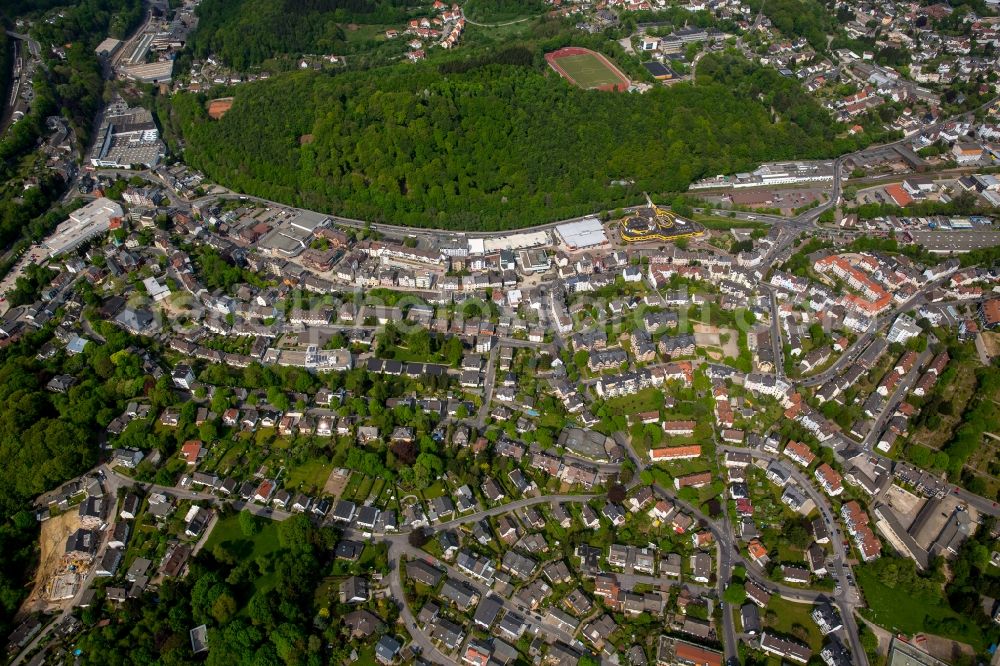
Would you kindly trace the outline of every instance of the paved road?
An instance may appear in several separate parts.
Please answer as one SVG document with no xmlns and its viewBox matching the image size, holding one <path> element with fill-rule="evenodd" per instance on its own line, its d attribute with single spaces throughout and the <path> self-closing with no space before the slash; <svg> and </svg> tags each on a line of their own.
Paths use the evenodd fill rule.
<svg viewBox="0 0 1000 666">
<path fill-rule="evenodd" d="M 107 547 L 112 531 L 108 529 L 100 533 L 100 542 L 91 566 L 86 575 L 80 582 L 79 586 L 73 598 L 64 602 L 63 610 L 32 639 L 17 655 L 10 663 L 10 666 L 19 666 L 26 656 L 34 650 L 53 628 L 60 626 L 79 604 L 82 600 L 84 594 L 91 585 L 96 577 L 97 566 Z M 116 496 L 117 492 L 117 483 L 103 478 L 101 482 L 105 495 Z"/>
<path fill-rule="evenodd" d="M 751 222 L 778 223 L 783 223 L 788 221 L 789 217 L 760 213 L 735 210 L 702 208 L 694 207 L 693 212 L 705 215 L 714 215 L 720 217 L 724 222 L 727 218 L 743 220 Z M 727 191 L 732 188 L 725 188 Z"/>
<path fill-rule="evenodd" d="M 653 489 L 656 494 L 669 500 L 693 516 L 714 534 L 717 546 L 717 582 L 716 591 L 720 600 L 732 576 L 732 567 L 736 564 L 744 565 L 750 578 L 772 593 L 792 601 L 814 604 L 817 600 L 833 598 L 829 593 L 812 590 L 804 590 L 767 580 L 760 568 L 739 554 L 733 530 L 726 515 L 722 524 L 710 518 L 692 505 L 681 499 L 670 489 L 654 484 Z M 818 498 L 817 506 L 825 506 L 824 515 L 831 528 L 831 539 L 838 538 L 840 551 L 836 558 L 837 562 L 834 566 L 839 578 L 846 583 L 846 555 L 835 518 L 830 511 L 828 503 L 800 473 L 804 488 L 815 493 L 814 502 Z M 849 586 L 842 584 L 841 597 L 835 600 L 844 616 L 850 642 L 856 654 L 863 655 L 855 662 L 863 666 L 867 665 L 852 615 L 852 608 L 847 597 Z M 738 638 L 732 615 L 734 609 L 726 607 L 723 613 L 723 626 L 726 663 L 732 658 L 738 658 Z M 639 460 L 627 439 L 622 437 L 616 441 L 623 444 L 633 459 Z M 643 469 L 648 465 L 641 465 L 638 469 Z M 723 450 L 734 447 L 719 447 Z M 732 449 L 744 451 L 748 449 Z"/>
<path fill-rule="evenodd" d="M 724 630 L 726 635 L 725 645 L 738 645 L 738 636 L 735 630 L 733 615 L 736 609 L 727 603 L 722 606 Z M 721 565 L 718 580 L 719 587 L 718 591 L 721 602 L 725 589 L 732 581 L 731 562 L 724 573 Z M 716 449 L 716 461 L 719 466 L 718 469 L 723 469 L 722 462 L 723 454 L 716 429 L 713 428 L 712 436 Z M 728 511 L 724 511 L 722 527 L 726 534 L 732 537 L 735 534 Z M 717 545 L 719 560 L 728 559 L 728 556 L 721 551 L 724 546 L 720 541 Z M 735 544 L 731 544 L 734 549 Z"/>
<path fill-rule="evenodd" d="M 11 81 L 10 89 L 0 90 L 0 95 L 4 95 L 2 103 L 2 112 L 0 112 L 0 137 L 4 136 L 13 118 L 21 93 L 20 89 L 26 74 L 24 65 L 26 61 L 23 57 L 19 40 L 12 41 L 14 53 L 11 62 L 11 70 L 9 74 Z M 17 58 L 23 59 L 21 68 L 17 69 Z M 15 74 L 18 78 L 15 82 L 14 78 Z"/>
<path fill-rule="evenodd" d="M 771 332 L 771 336 L 772 353 L 774 361 L 775 373 L 779 378 L 784 378 L 784 366 L 783 347 L 781 335 L 779 308 L 776 295 L 776 289 L 768 285 L 762 283 L 761 286 L 768 292 L 771 312 L 771 323 L 770 328 Z"/>
<path fill-rule="evenodd" d="M 669 500 L 697 519 L 699 523 L 712 533 L 716 542 L 717 569 L 715 590 L 720 603 L 725 590 L 732 578 L 732 571 L 734 564 L 742 562 L 737 550 L 734 533 L 724 525 L 713 520 L 694 506 L 678 497 L 673 491 L 655 483 L 652 488 L 656 494 Z M 727 606 L 723 610 L 723 637 L 724 653 L 727 663 L 734 659 L 738 659 L 739 652 L 736 632 L 731 608 Z"/>
<path fill-rule="evenodd" d="M 497 516 L 512 511 L 540 504 L 586 502 L 599 496 L 595 494 L 564 494 L 562 495 L 544 495 L 518 500 L 486 509 L 432 525 L 431 529 L 447 529 L 478 521 L 485 517 Z"/>
<path fill-rule="evenodd" d="M 793 218 L 784 218 L 740 212 L 735 215 L 741 219 L 768 221 L 775 223 L 781 222 L 790 229 L 810 230 L 814 233 L 827 231 L 817 227 L 817 221 L 821 214 L 837 204 L 840 198 L 843 176 L 843 162 L 868 150 L 882 149 L 902 145 L 913 140 L 911 138 L 905 138 L 876 146 L 871 146 L 861 151 L 840 156 L 834 159 L 834 176 L 830 199 L 823 203 Z M 456 232 L 434 229 L 427 229 L 372 222 L 339 216 L 330 216 L 337 224 L 357 228 L 371 228 L 375 231 L 414 236 L 435 236 L 446 235 L 467 238 L 496 238 L 496 232 Z M 281 205 L 294 210 L 303 210 L 257 197 L 241 194 L 228 190 L 224 193 L 205 196 L 191 202 L 205 202 L 220 198 L 235 198 L 262 203 L 269 206 Z M 594 214 L 580 216 L 520 229 L 515 232 L 549 231 L 561 224 L 592 218 Z M 954 120 L 969 117 L 975 112 L 971 111 L 941 120 L 924 128 L 926 130 L 934 129 Z M 983 109 L 988 108 L 1000 98 L 995 98 L 978 108 Z M 120 172 L 129 175 L 148 175 L 148 172 Z M 162 170 L 157 173 L 157 178 L 163 179 Z M 632 210 L 631 206 L 622 210 Z"/>
<path fill-rule="evenodd" d="M 403 570 L 401 558 L 402 554 L 397 541 L 390 541 L 389 552 L 390 565 L 394 570 L 389 577 L 389 584 L 391 596 L 396 601 L 400 611 L 400 616 L 413 642 L 419 647 L 424 658 L 434 663 L 444 665 L 457 664 L 456 660 L 450 658 L 440 651 L 418 626 L 416 619 L 407 602 L 402 580 Z"/>
<path fill-rule="evenodd" d="M 884 409 L 877 415 L 871 429 L 862 442 L 863 449 L 870 450 L 875 446 L 887 422 L 895 412 L 896 408 L 903 400 L 922 373 L 922 369 L 931 359 L 933 355 L 929 347 L 918 356 L 918 360 L 903 379 L 899 383 L 896 388 L 886 401 Z"/>
<path fill-rule="evenodd" d="M 38 42 L 26 34 L 17 33 L 13 31 L 7 30 L 8 35 L 28 44 L 29 51 L 32 57 L 36 59 L 40 59 L 40 46 Z"/>
<path fill-rule="evenodd" d="M 447 562 L 430 556 L 425 552 L 397 539 L 396 551 L 411 560 L 418 559 L 428 560 L 434 565 L 445 570 L 450 577 L 466 582 L 478 591 L 481 600 L 487 596 L 493 596 L 500 600 L 506 612 L 513 612 L 523 617 L 528 627 L 528 631 L 535 634 L 542 632 L 553 635 L 571 646 L 576 640 L 575 635 L 570 634 L 551 625 L 543 625 L 540 614 L 534 612 L 520 604 L 493 593 L 492 588 L 482 581 L 469 575 Z"/>
<path fill-rule="evenodd" d="M 735 552 L 734 538 L 732 530 L 715 522 L 692 505 L 681 499 L 671 490 L 654 483 L 652 487 L 655 494 L 670 501 L 687 512 L 713 533 L 716 542 L 717 574 L 716 592 L 720 601 L 725 589 L 732 576 L 733 556 Z M 738 643 L 731 608 L 725 607 L 723 611 L 723 637 L 724 653 L 728 664 L 734 659 L 738 659 Z M 614 437 L 615 441 L 624 448 L 628 456 L 637 467 L 630 487 L 639 483 L 640 472 L 652 466 L 637 455 L 629 439 L 623 433 L 615 432 Z"/>
<path fill-rule="evenodd" d="M 889 326 L 899 314 L 917 309 L 926 302 L 927 293 L 936 289 L 949 277 L 945 276 L 924 285 L 908 299 L 895 307 L 887 313 L 878 317 L 872 327 L 857 338 L 840 357 L 827 369 L 817 374 L 792 382 L 798 386 L 814 386 L 822 384 L 839 374 L 859 356 L 867 346 L 881 331 Z"/>
<path fill-rule="evenodd" d="M 805 231 L 816 232 L 816 222 L 821 214 L 836 204 L 841 195 L 842 165 L 846 155 L 834 160 L 834 177 L 830 200 L 798 216 L 786 219 L 738 212 L 735 216 L 741 219 L 758 219 L 780 225 L 788 231 L 768 255 L 776 256 L 795 242 L 798 233 Z M 736 548 L 731 528 L 713 521 L 692 506 L 681 500 L 670 490 L 656 485 L 653 489 L 661 496 L 668 498 L 696 517 L 715 535 L 718 546 L 718 577 L 717 594 L 721 595 L 730 576 L 733 562 L 743 562 Z M 501 514 L 521 507 L 546 502 L 585 501 L 594 496 L 572 495 L 561 495 L 526 499 L 499 506 L 441 523 L 435 527 L 446 528 L 478 520 L 483 517 Z M 377 231 L 408 235 L 439 235 L 444 234 L 472 238 L 496 237 L 494 232 L 448 232 L 377 223 L 371 224 L 365 221 L 331 215 L 337 224 L 359 228 L 370 227 Z M 221 500 L 211 494 L 184 489 L 147 485 L 147 489 L 165 491 L 183 499 L 197 499 L 216 503 Z M 803 601 L 814 600 L 822 593 L 800 590 L 769 582 L 766 586 L 786 598 Z M 976 508 L 995 515 L 999 513 L 995 503 L 962 491 L 956 491 L 960 497 Z M 736 655 L 735 632 L 732 628 L 732 613 L 724 613 L 726 658 Z M 237 503 L 252 511 L 279 520 L 287 517 L 288 513 L 272 511 L 256 505 Z M 566 220 L 556 221 L 521 230 L 522 232 L 550 230 L 560 224 L 591 217 L 587 215 Z M 239 198 L 271 205 L 278 204 L 256 197 L 230 193 L 221 195 L 222 198 Z M 133 484 L 132 480 L 108 471 L 108 478 L 120 484 Z M 637 472 L 646 466 L 627 445 L 629 456 L 637 465 Z M 854 359 L 850 353 L 843 356 L 834 367 L 839 369 Z M 404 621 L 415 623 L 404 602 Z M 170 201 L 183 209 L 189 205 L 173 196 Z M 403 544 L 401 534 L 389 538 L 392 544 Z M 881 146 L 886 147 L 905 144 L 910 139 L 904 139 Z M 811 382 L 819 383 L 829 378 L 822 376 L 811 378 Z M 917 305 L 916 296 L 901 307 Z M 127 172 L 129 176 L 138 175 L 151 176 L 146 172 Z M 483 409 L 488 409 L 490 395 L 487 394 Z M 406 549 L 399 545 L 394 552 L 402 554 Z M 392 578 L 399 585 L 399 573 Z M 946 119 L 936 124 L 941 125 L 953 119 Z M 638 472 L 630 485 L 637 483 Z M 860 660 L 863 652 L 854 651 Z M 220 194 L 202 199 L 219 198 Z M 855 351 L 862 347 L 858 340 Z M 398 598 L 403 599 L 400 589 L 393 592 L 400 592 Z M 421 634 L 415 631 L 414 640 Z M 452 663 L 446 657 L 443 663 Z M 436 652 L 431 645 L 430 654 Z M 490 379 L 489 388 L 495 382 Z M 842 567 L 838 573 L 845 574 Z M 780 336 L 775 339 L 780 345 Z"/>
<path fill-rule="evenodd" d="M 499 351 L 499 346 L 494 346 L 488 357 L 486 370 L 484 378 L 484 387 L 482 404 L 478 410 L 474 424 L 477 429 L 481 430 L 485 427 L 490 411 L 490 406 L 495 385 L 497 367 Z"/>
<path fill-rule="evenodd" d="M 840 587 L 840 591 L 828 596 L 836 604 L 844 622 L 844 630 L 852 651 L 856 658 L 855 663 L 861 666 L 867 666 L 867 658 L 861 644 L 857 626 L 854 616 L 854 609 L 861 605 L 861 597 L 854 585 L 849 563 L 850 553 L 844 545 L 845 539 L 840 529 L 840 525 L 826 496 L 818 490 L 810 479 L 795 465 L 789 465 L 794 480 L 814 502 L 828 528 L 835 558 L 828 562 L 828 568 Z M 760 450 L 722 445 L 719 450 L 748 453 L 755 458 L 769 460 L 777 459 L 774 455 Z M 788 593 L 796 595 L 802 591 L 791 588 L 784 593 L 778 592 L 784 599 Z M 763 572 L 754 566 L 755 570 L 763 577 Z"/>
<path fill-rule="evenodd" d="M 491 593 L 489 587 L 445 562 L 409 545 L 408 534 L 378 535 L 389 544 L 389 559 L 391 567 L 395 570 L 389 578 L 390 592 L 399 605 L 401 617 L 414 642 L 419 646 L 424 657 L 438 664 L 458 664 L 457 660 L 446 655 L 438 649 L 417 624 L 416 619 L 406 600 L 402 582 L 403 557 L 426 560 L 448 571 L 451 576 L 470 583 L 484 596 Z M 544 503 L 585 502 L 597 496 L 589 493 L 588 495 L 554 495 L 526 498 L 473 513 L 433 525 L 431 529 L 442 530 L 478 521 L 485 517 L 498 515 L 526 507 Z M 538 616 L 534 615 L 510 601 L 500 597 L 506 612 L 515 612 L 524 617 L 530 631 L 556 636 L 569 644 L 574 643 L 574 637 L 548 625 L 543 626 Z M 344 535 L 364 541 L 368 539 L 361 531 L 347 528 Z"/>
<path fill-rule="evenodd" d="M 377 222 L 373 222 L 329 214 L 334 224 L 359 229 L 369 228 L 377 232 L 397 235 L 418 237 L 423 236 L 450 236 L 462 238 L 497 238 L 498 232 L 459 231 L 414 227 Z M 256 202 L 271 206 L 279 206 L 291 210 L 306 212 L 317 212 L 257 197 L 229 191 L 225 193 L 208 195 L 192 201 L 192 204 L 214 201 L 220 199 L 237 199 Z M 510 230 L 507 234 L 517 234 L 552 230 L 560 225 L 593 218 L 601 213 L 598 212 L 566 219 L 549 222 L 534 226 Z M 629 211 L 644 204 L 639 203 L 631 207 L 620 207 L 624 211 Z"/>
<path fill-rule="evenodd" d="M 696 583 L 690 582 L 664 575 L 654 576 L 650 575 L 621 573 L 615 572 L 615 576 L 621 588 L 627 590 L 631 590 L 637 585 L 649 585 L 660 588 L 682 586 L 695 594 L 704 595 L 714 590 Z"/>
</svg>

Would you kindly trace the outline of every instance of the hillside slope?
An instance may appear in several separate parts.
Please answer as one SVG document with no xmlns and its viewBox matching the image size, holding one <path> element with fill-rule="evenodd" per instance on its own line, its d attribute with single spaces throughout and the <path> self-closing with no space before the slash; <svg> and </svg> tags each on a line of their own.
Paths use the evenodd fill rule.
<svg viewBox="0 0 1000 666">
<path fill-rule="evenodd" d="M 335 76 L 296 72 L 236 90 L 233 108 L 220 123 L 208 120 L 202 97 L 187 95 L 174 99 L 186 140 L 185 160 L 225 185 L 259 196 L 375 221 L 469 229 L 501 229 L 522 227 L 620 205 L 645 190 L 655 195 L 683 191 L 694 178 L 748 168 L 762 160 L 829 155 L 839 149 L 834 122 L 794 82 L 731 56 L 703 59 L 697 85 L 682 84 L 641 95 L 588 92 L 573 87 L 539 66 L 486 66 L 446 76 L 431 66 L 402 66 Z M 616 180 L 634 180 L 632 191 L 610 183 Z"/>
</svg>

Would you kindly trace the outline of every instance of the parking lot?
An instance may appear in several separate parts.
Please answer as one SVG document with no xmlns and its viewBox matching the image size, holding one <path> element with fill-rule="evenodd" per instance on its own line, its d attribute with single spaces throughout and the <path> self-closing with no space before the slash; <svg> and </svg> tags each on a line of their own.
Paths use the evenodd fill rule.
<svg viewBox="0 0 1000 666">
<path fill-rule="evenodd" d="M 940 318 L 941 324 L 948 327 L 957 327 L 960 321 L 966 317 L 954 304 L 926 304 L 920 309 L 929 313 L 937 314 Z"/>
<path fill-rule="evenodd" d="M 986 230 L 978 231 L 909 231 L 915 242 L 922 245 L 929 251 L 937 253 L 960 253 L 1000 245 L 1000 231 Z"/>
</svg>

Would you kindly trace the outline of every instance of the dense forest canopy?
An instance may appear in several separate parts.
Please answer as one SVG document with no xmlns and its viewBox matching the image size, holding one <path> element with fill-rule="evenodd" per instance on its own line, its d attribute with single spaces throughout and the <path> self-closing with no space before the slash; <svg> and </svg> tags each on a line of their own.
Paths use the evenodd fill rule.
<svg viewBox="0 0 1000 666">
<path fill-rule="evenodd" d="M 814 49 L 823 52 L 827 51 L 828 43 L 827 36 L 834 34 L 834 21 L 829 10 L 817 0 L 752 0 L 751 5 L 755 12 L 762 10 L 776 28 L 784 35 L 792 37 L 804 37 Z"/>
<path fill-rule="evenodd" d="M 34 22 L 30 35 L 43 45 L 63 45 L 65 59 L 57 58 L 54 53 L 43 47 L 41 52 L 48 68 L 36 73 L 34 81 L 34 96 L 29 114 L 13 126 L 0 143 L 0 178 L 5 180 L 11 176 L 9 170 L 14 162 L 35 149 L 37 140 L 44 132 L 44 120 L 49 115 L 60 113 L 69 120 L 82 143 L 87 144 L 95 112 L 101 103 L 104 86 L 100 64 L 93 50 L 105 35 L 123 37 L 141 21 L 143 10 L 142 0 L 80 0 L 72 3 L 62 0 L 62 6 L 56 19 Z M 56 3 L 39 0 L 32 2 L 24 0 L 25 9 L 48 7 Z"/>
<path fill-rule="evenodd" d="M 199 27 L 191 37 L 191 53 L 198 59 L 213 55 L 241 71 L 277 55 L 319 54 L 334 52 L 344 45 L 344 34 L 339 23 L 402 23 L 407 17 L 404 0 L 206 0 L 198 7 Z"/>
<path fill-rule="evenodd" d="M 497 22 L 516 19 L 539 14 L 546 10 L 546 4 L 540 0 L 467 0 L 462 7 L 464 15 L 472 21 L 488 22 L 490 21 Z"/>
<path fill-rule="evenodd" d="M 236 89 L 233 109 L 219 122 L 208 120 L 203 96 L 179 95 L 173 101 L 186 144 L 184 160 L 227 186 L 263 197 L 364 219 L 424 226 L 481 229 L 517 228 L 582 214 L 633 200 L 641 190 L 660 195 L 684 190 L 694 178 L 750 168 L 761 161 L 795 157 L 822 157 L 848 148 L 837 139 L 838 128 L 824 111 L 792 81 L 731 54 L 703 58 L 696 83 L 657 88 L 645 94 L 612 94 L 577 89 L 538 65 L 488 65 L 446 75 L 432 66 L 401 66 L 333 76 L 300 71 Z M 611 183 L 617 179 L 635 181 L 631 191 Z"/>
<path fill-rule="evenodd" d="M 208 666 L 316 666 L 351 662 L 354 645 L 343 619 L 353 608 L 338 602 L 336 586 L 321 583 L 326 572 L 361 574 L 362 564 L 346 565 L 330 561 L 338 536 L 331 527 L 317 528 L 302 514 L 275 524 L 243 513 L 240 537 L 205 549 L 193 562 L 186 578 L 165 580 L 157 593 L 157 603 L 128 602 L 114 609 L 120 619 L 107 624 L 96 624 L 102 613 L 93 606 L 81 612 L 89 628 L 77 641 L 79 664 L 107 666 L 204 664 Z M 208 655 L 191 655 L 189 629 L 202 623 L 208 624 Z M 390 600 L 382 599 L 366 606 L 392 619 L 397 614 Z M 377 555 L 364 567 L 385 567 L 385 546 L 368 546 Z M 259 552 L 254 546 L 264 532 L 274 545 L 268 552 Z M 101 591 L 96 601 L 107 613 L 113 605 Z M 372 659 L 356 659 L 356 663 L 374 663 Z"/>
<path fill-rule="evenodd" d="M 59 19 L 52 21 L 36 21 L 32 28 L 32 36 L 42 43 L 65 44 L 75 40 L 83 40 L 95 46 L 106 36 L 123 38 L 140 23 L 145 14 L 141 0 L 6 0 L 0 7 L 0 17 L 10 21 L 15 17 L 30 16 L 59 8 Z M 70 41 L 54 41 L 60 37 L 70 37 Z"/>
<path fill-rule="evenodd" d="M 47 48 L 41 50 L 46 67 L 36 71 L 33 81 L 33 98 L 29 112 L 9 129 L 0 141 L 0 249 L 7 250 L 15 243 L 26 245 L 29 239 L 37 240 L 49 233 L 65 216 L 65 211 L 50 209 L 51 204 L 63 194 L 65 186 L 57 172 L 48 172 L 37 180 L 37 187 L 22 188 L 24 174 L 30 173 L 40 140 L 47 135 L 46 117 L 59 113 L 69 121 L 82 148 L 89 142 L 95 112 L 103 101 L 104 84 L 100 64 L 93 49 L 104 35 L 124 36 L 141 20 L 144 11 L 141 0 L 23 0 L 12 7 L 19 11 L 38 11 L 61 7 L 56 18 L 35 22 L 31 29 L 31 35 L 42 44 L 64 44 L 65 59 L 60 58 Z M 0 272 L 8 270 L 17 254 L 10 254 L 6 262 L 0 265 Z M 10 65 L 0 57 L 0 66 L 6 74 Z M 0 22 L 3 13 L 8 7 L 0 7 Z M 7 43 L 5 53 L 12 47 Z"/>
<path fill-rule="evenodd" d="M 5 565 L 0 572 L 0 634 L 11 631 L 13 616 L 27 590 L 25 584 L 33 564 L 38 527 L 28 503 L 31 499 L 92 467 L 98 459 L 98 439 L 95 433 L 102 432 L 124 402 L 143 393 L 148 379 L 142 373 L 138 356 L 125 350 L 133 344 L 133 338 L 105 322 L 98 322 L 107 344 L 90 343 L 82 354 L 67 356 L 62 354 L 43 362 L 36 358 L 37 351 L 52 335 L 51 328 L 30 334 L 0 351 L 0 459 L 4 463 L 5 483 L 0 486 L 0 552 L 4 553 Z M 46 383 L 54 374 L 71 374 L 80 380 L 64 395 L 46 390 Z"/>
<path fill-rule="evenodd" d="M 0 30 L 0 95 L 3 95 L 2 99 L 7 99 L 10 93 L 10 89 L 13 57 L 13 40 L 8 36 L 4 30 Z"/>
</svg>

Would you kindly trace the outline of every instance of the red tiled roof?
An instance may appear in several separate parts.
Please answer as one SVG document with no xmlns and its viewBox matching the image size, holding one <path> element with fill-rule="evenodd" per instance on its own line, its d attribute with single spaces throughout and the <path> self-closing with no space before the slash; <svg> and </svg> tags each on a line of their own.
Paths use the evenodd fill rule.
<svg viewBox="0 0 1000 666">
<path fill-rule="evenodd" d="M 677 458 L 696 457 L 701 455 L 701 445 L 689 445 L 691 446 L 669 447 L 659 448 L 650 450 L 650 456 L 651 460 L 668 460 Z"/>
<path fill-rule="evenodd" d="M 904 207 L 913 201 L 912 197 L 908 194 L 902 186 L 898 184 L 894 184 L 886 186 L 885 191 L 899 207 Z"/>
</svg>

